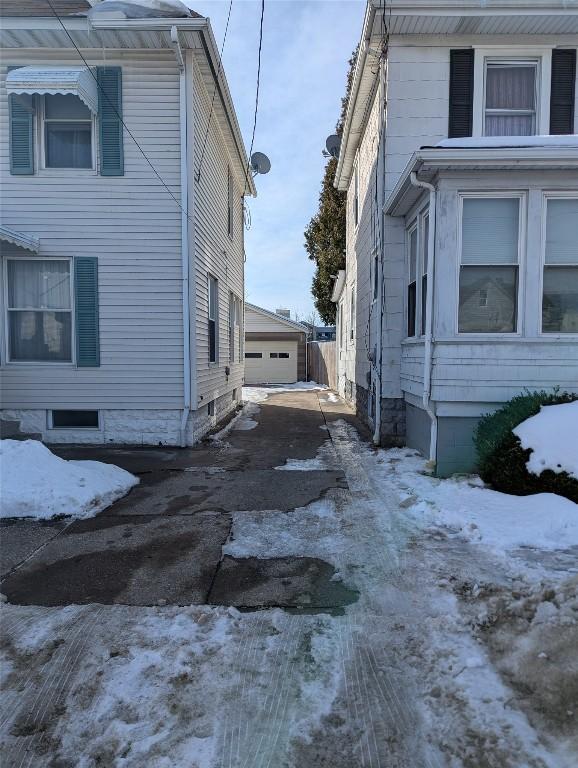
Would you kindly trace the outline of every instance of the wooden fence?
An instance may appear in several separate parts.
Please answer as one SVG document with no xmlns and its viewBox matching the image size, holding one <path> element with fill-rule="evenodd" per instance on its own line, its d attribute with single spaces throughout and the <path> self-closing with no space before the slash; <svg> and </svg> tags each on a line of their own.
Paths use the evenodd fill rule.
<svg viewBox="0 0 578 768">
<path fill-rule="evenodd" d="M 308 342 L 307 346 L 308 364 L 308 377 L 310 381 L 314 381 L 320 384 L 324 384 L 337 391 L 336 348 L 336 341 L 326 342 Z"/>
</svg>

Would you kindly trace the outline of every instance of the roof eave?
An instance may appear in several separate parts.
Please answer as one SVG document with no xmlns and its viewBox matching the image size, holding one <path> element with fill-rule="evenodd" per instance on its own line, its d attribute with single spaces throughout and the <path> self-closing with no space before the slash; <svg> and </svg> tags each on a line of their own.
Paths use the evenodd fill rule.
<svg viewBox="0 0 578 768">
<path fill-rule="evenodd" d="M 490 170 L 498 172 L 506 170 L 578 170 L 578 153 L 575 148 L 567 147 L 548 148 L 544 147 L 516 148 L 507 148 L 429 149 L 419 150 L 413 154 L 384 205 L 385 214 L 391 216 L 404 216 L 416 201 L 407 195 L 413 188 L 418 196 L 423 192 L 411 184 L 411 172 L 436 174 L 441 170 L 455 171 L 472 169 L 481 170 Z"/>
<path fill-rule="evenodd" d="M 331 297 L 331 301 L 334 303 L 338 302 L 342 294 L 345 283 L 345 270 L 339 270 L 333 286 Z"/>
</svg>

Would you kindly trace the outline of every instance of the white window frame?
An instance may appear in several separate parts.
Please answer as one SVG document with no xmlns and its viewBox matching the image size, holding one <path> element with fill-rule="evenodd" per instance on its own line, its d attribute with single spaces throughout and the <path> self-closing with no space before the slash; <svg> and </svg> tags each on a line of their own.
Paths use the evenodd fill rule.
<svg viewBox="0 0 578 768">
<path fill-rule="evenodd" d="M 353 205 L 353 209 L 354 231 L 357 231 L 360 221 L 359 198 L 359 157 L 357 157 L 355 161 L 353 173 L 354 177 L 353 182 L 354 186 Z"/>
<path fill-rule="evenodd" d="M 484 137 L 485 120 L 486 62 L 489 60 L 504 63 L 519 63 L 537 62 L 536 97 L 536 120 L 535 135 L 549 134 L 552 48 L 555 46 L 530 47 L 526 46 L 488 46 L 474 48 L 474 76 L 472 137 Z"/>
<path fill-rule="evenodd" d="M 232 241 L 234 237 L 234 181 L 232 171 L 230 166 L 227 166 L 227 234 Z"/>
<path fill-rule="evenodd" d="M 539 281 L 539 336 L 544 339 L 553 340 L 572 340 L 578 338 L 578 333 L 548 332 L 544 332 L 542 328 L 542 318 L 544 291 L 544 275 L 546 266 L 558 266 L 555 264 L 546 264 L 547 210 L 547 203 L 549 199 L 578 199 L 578 191 L 551 191 L 543 190 L 542 195 L 541 228 L 540 274 Z"/>
<path fill-rule="evenodd" d="M 379 254 L 377 248 L 372 248 L 371 267 L 371 305 L 375 304 L 378 300 L 379 294 Z"/>
<path fill-rule="evenodd" d="M 405 248 L 406 260 L 404 298 L 404 321 L 405 331 L 404 338 L 407 340 L 414 340 L 419 338 L 418 313 L 418 304 L 419 298 L 418 294 L 419 272 L 420 235 L 419 226 L 419 216 L 411 216 L 410 224 L 405 228 Z M 416 274 L 415 279 L 416 287 L 415 310 L 415 322 L 414 333 L 411 337 L 409 334 L 409 288 L 411 284 L 411 239 L 413 232 L 416 232 Z"/>
<path fill-rule="evenodd" d="M 208 362 L 209 366 L 214 367 L 220 365 L 219 332 L 219 281 L 217 277 L 208 272 L 207 278 L 208 300 L 207 314 L 208 352 Z M 209 322 L 212 321 L 215 323 L 215 360 L 211 359 L 210 330 Z M 211 281 L 214 281 L 216 286 L 215 299 L 215 317 L 211 317 Z"/>
<path fill-rule="evenodd" d="M 80 430 L 83 432 L 95 432 L 102 431 L 103 427 L 101 411 L 100 409 L 92 408 L 55 408 L 47 411 L 47 429 L 58 432 L 63 431 Z M 60 427 L 54 426 L 53 419 L 53 410 L 60 411 L 60 410 L 67 411 L 73 411 L 77 410 L 82 411 L 97 411 L 98 426 L 94 427 L 80 427 L 76 426 L 70 427 Z"/>
<path fill-rule="evenodd" d="M 352 346 L 355 344 L 356 324 L 356 315 L 357 311 L 356 300 L 356 285 L 354 282 L 351 287 L 350 294 L 349 317 L 348 340 L 349 345 Z"/>
<path fill-rule="evenodd" d="M 455 335 L 461 339 L 479 339 L 516 338 L 524 336 L 524 328 L 525 282 L 526 244 L 527 192 L 522 190 L 505 190 L 487 191 L 470 191 L 458 193 L 458 218 L 456 264 L 454 293 L 455 301 L 454 330 Z M 493 199 L 498 198 L 519 199 L 518 242 L 518 261 L 514 264 L 504 266 L 517 266 L 518 270 L 516 305 L 516 331 L 510 332 L 459 332 L 459 296 L 462 247 L 463 200 L 468 198 L 488 198 Z M 481 267 L 492 265 L 480 264 Z"/>
<path fill-rule="evenodd" d="M 425 238 L 425 222 L 427 218 L 429 222 L 429 203 L 419 212 L 418 253 L 417 273 L 416 277 L 418 282 L 417 299 L 418 303 L 416 323 L 418 332 L 416 336 L 423 339 L 427 330 L 425 326 L 426 320 L 423 302 L 423 292 L 424 276 L 426 279 L 426 285 L 428 290 L 432 290 L 427 284 L 427 277 L 426 256 L 430 257 L 428 253 L 429 243 L 429 237 Z"/>
<path fill-rule="evenodd" d="M 97 129 L 97 117 L 91 111 L 91 150 L 92 166 L 89 168 L 61 168 L 47 167 L 46 162 L 45 119 L 45 96 L 36 94 L 34 97 L 37 116 L 37 125 L 36 125 L 38 140 L 36 143 L 38 148 L 38 167 L 43 173 L 50 174 L 71 173 L 76 174 L 98 175 L 97 137 L 98 133 Z M 80 122 L 89 122 L 87 121 L 77 121 Z M 76 122 L 72 120 L 70 122 Z"/>
<path fill-rule="evenodd" d="M 229 291 L 229 363 L 237 363 L 241 362 L 242 332 L 242 300 L 233 291 Z M 239 342 L 238 346 L 235 345 L 235 328 L 239 328 Z"/>
<path fill-rule="evenodd" d="M 4 287 L 3 293 L 4 343 L 4 353 L 3 360 L 11 366 L 47 366 L 72 367 L 76 365 L 76 339 L 74 293 L 73 259 L 69 257 L 57 257 L 35 256 L 31 255 L 23 257 L 7 257 L 3 258 L 2 272 Z M 8 279 L 8 261 L 63 261 L 69 263 L 70 309 L 62 310 L 31 310 L 27 308 L 19 311 L 32 311 L 71 312 L 71 356 L 70 360 L 57 361 L 43 360 L 31 361 L 11 360 L 10 355 L 9 330 L 9 316 L 10 310 L 18 312 L 17 308 L 9 308 Z"/>
</svg>

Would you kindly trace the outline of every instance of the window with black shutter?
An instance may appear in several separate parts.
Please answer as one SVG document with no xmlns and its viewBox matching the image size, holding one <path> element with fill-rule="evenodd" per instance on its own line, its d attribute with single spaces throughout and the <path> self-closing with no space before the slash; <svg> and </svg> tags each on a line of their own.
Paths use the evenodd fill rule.
<svg viewBox="0 0 578 768">
<path fill-rule="evenodd" d="M 551 82 L 550 117 L 550 135 L 561 135 L 574 133 L 574 114 L 576 67 L 576 49 L 553 49 L 552 54 Z"/>
<path fill-rule="evenodd" d="M 474 49 L 456 49 L 450 51 L 450 81 L 448 138 L 455 138 L 470 137 L 472 133 L 473 98 L 474 74 Z"/>
</svg>

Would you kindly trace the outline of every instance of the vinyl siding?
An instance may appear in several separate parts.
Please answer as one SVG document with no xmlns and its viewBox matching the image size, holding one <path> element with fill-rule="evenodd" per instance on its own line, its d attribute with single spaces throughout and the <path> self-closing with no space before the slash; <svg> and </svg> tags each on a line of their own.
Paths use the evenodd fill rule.
<svg viewBox="0 0 578 768">
<path fill-rule="evenodd" d="M 302 333 L 299 329 L 267 315 L 257 312 L 246 306 L 245 309 L 245 328 L 246 334 L 255 332 L 290 333 Z"/>
<path fill-rule="evenodd" d="M 211 99 L 203 84 L 196 61 L 193 72 L 194 150 L 194 305 L 196 309 L 196 323 L 194 332 L 197 391 L 197 407 L 243 384 L 244 362 L 230 363 L 229 354 L 229 291 L 243 299 L 244 292 L 243 276 L 244 264 L 243 219 L 241 196 L 244 191 L 240 180 L 233 175 L 234 191 L 233 238 L 229 237 L 227 229 L 228 193 L 228 166 L 232 164 L 228 154 L 223 136 L 217 124 L 214 113 L 209 121 Z M 217 278 L 219 290 L 219 351 L 217 363 L 209 364 L 208 333 L 208 273 Z M 208 124 L 209 128 L 202 166 L 201 159 Z M 231 372 L 227 379 L 225 366 L 230 366 Z"/>
<path fill-rule="evenodd" d="M 97 256 L 99 265 L 100 368 L 78 369 L 72 364 L 3 364 L 1 372 L 3 408 L 181 408 L 183 394 L 180 212 L 126 132 L 124 141 L 125 175 L 121 177 L 101 177 L 93 171 L 38 171 L 34 176 L 18 177 L 9 175 L 7 101 L 4 66 L 0 86 L 0 168 L 3 192 L 2 223 L 14 229 L 40 237 L 40 256 Z M 123 116 L 126 124 L 178 201 L 180 193 L 179 101 L 179 75 L 172 53 L 108 52 L 105 60 L 101 52 L 85 51 L 90 65 L 121 65 L 123 77 Z M 4 64 L 78 64 L 78 58 L 67 51 L 20 51 L 6 53 Z M 6 350 L 2 349 L 2 360 L 6 361 Z"/>
</svg>

